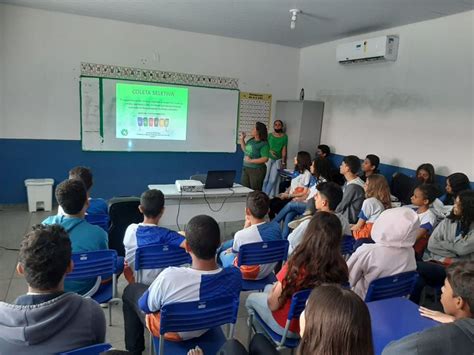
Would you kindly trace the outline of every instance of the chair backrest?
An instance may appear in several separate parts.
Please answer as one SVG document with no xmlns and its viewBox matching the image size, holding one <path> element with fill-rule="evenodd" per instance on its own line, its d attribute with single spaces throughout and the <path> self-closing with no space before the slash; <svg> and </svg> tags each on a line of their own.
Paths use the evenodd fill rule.
<svg viewBox="0 0 474 355">
<path fill-rule="evenodd" d="M 140 202 L 140 197 L 114 197 L 109 202 L 109 215 L 110 219 L 109 236 L 109 249 L 113 249 L 117 251 L 118 255 L 125 256 L 125 251 L 123 243 L 125 232 L 128 226 L 133 223 L 139 223 L 143 221 L 143 216 L 138 209 Z"/>
<path fill-rule="evenodd" d="M 107 232 L 109 231 L 109 228 L 110 218 L 108 214 L 85 214 L 85 219 L 88 223 L 99 226 Z"/>
<path fill-rule="evenodd" d="M 108 350 L 112 348 L 111 344 L 105 343 L 100 343 L 102 344 L 97 344 L 81 348 L 78 348 L 70 351 L 64 352 L 59 353 L 58 355 L 99 355 L 99 354 Z"/>
<path fill-rule="evenodd" d="M 344 235 L 341 242 L 341 253 L 343 256 L 347 256 L 352 254 L 354 246 L 355 240 L 353 236 L 349 235 Z"/>
<path fill-rule="evenodd" d="M 109 277 L 116 273 L 117 253 L 115 250 L 101 250 L 97 251 L 72 253 L 72 259 L 74 263 L 74 267 L 72 272 L 66 275 L 66 279 L 69 280 L 88 279 L 98 277 Z"/>
<path fill-rule="evenodd" d="M 295 293 L 292 297 L 290 308 L 289 312 L 288 313 L 287 320 L 290 321 L 295 318 L 298 318 L 302 312 L 305 308 L 307 299 L 308 299 L 312 289 L 308 289 L 300 291 L 299 291 Z"/>
<path fill-rule="evenodd" d="M 365 302 L 369 302 L 384 299 L 396 297 L 409 297 L 415 286 L 419 276 L 416 271 L 411 271 L 377 279 L 372 281 L 369 286 L 365 299 Z"/>
<path fill-rule="evenodd" d="M 229 296 L 217 298 L 206 301 L 199 301 L 169 304 L 162 307 L 160 313 L 160 335 L 169 332 L 185 332 L 206 329 L 230 323 L 236 324 L 239 305 L 239 293 L 235 296 Z"/>
<path fill-rule="evenodd" d="M 277 240 L 274 241 L 251 243 L 240 246 L 238 257 L 238 266 L 245 265 L 259 265 L 272 263 L 286 260 L 288 255 L 288 250 L 289 242 L 286 240 Z"/>
<path fill-rule="evenodd" d="M 135 270 L 138 271 L 144 269 L 156 269 L 165 268 L 171 266 L 178 266 L 189 263 L 190 264 L 192 260 L 190 256 L 183 248 L 162 244 L 157 244 L 155 245 L 150 245 L 137 248 L 135 254 Z"/>
</svg>

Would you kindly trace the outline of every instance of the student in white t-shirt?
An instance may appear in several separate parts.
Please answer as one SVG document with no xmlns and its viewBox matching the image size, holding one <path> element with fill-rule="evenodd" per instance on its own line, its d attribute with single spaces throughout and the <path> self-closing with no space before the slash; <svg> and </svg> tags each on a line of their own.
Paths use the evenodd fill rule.
<svg viewBox="0 0 474 355">
<path fill-rule="evenodd" d="M 221 269 L 216 262 L 216 252 L 220 244 L 220 232 L 218 224 L 211 216 L 199 215 L 192 218 L 187 224 L 185 248 L 192 258 L 192 267 L 169 267 L 162 271 L 150 286 L 139 283 L 131 284 L 126 287 L 123 294 L 123 305 L 125 336 L 125 348 L 133 354 L 140 354 L 144 349 L 144 323 L 154 336 L 159 336 L 160 320 L 160 309 L 167 304 L 200 301 L 210 301 L 218 297 L 231 296 L 236 297 L 240 294 L 242 281 L 239 269 L 232 267 Z M 172 333 L 168 333 L 164 335 L 166 339 L 178 341 L 197 337 L 205 333 L 207 328 L 199 331 Z"/>
<path fill-rule="evenodd" d="M 372 226 L 376 220 L 385 209 L 391 208 L 391 202 L 390 189 L 387 180 L 383 175 L 377 174 L 368 175 L 364 187 L 366 199 L 363 202 L 361 210 L 358 216 L 358 222 L 351 227 L 352 233 L 355 239 L 370 238 Z"/>
<path fill-rule="evenodd" d="M 264 242 L 276 240 L 281 240 L 281 232 L 279 226 L 275 223 L 265 222 L 265 217 L 269 209 L 269 199 L 267 195 L 260 191 L 254 191 L 248 194 L 246 205 L 245 214 L 245 223 L 244 228 L 236 233 L 233 240 L 227 241 L 221 248 L 225 250 L 218 254 L 223 267 L 237 266 L 237 260 L 239 251 L 241 246 L 251 243 Z M 259 280 L 264 278 L 274 271 L 276 263 L 271 264 L 251 265 L 241 265 L 242 279 Z"/>
<path fill-rule="evenodd" d="M 184 248 L 185 238 L 177 232 L 158 226 L 161 217 L 164 211 L 164 194 L 159 190 L 147 190 L 141 195 L 139 209 L 144 216 L 143 223 L 129 225 L 125 233 L 123 242 L 125 249 L 125 262 L 124 275 L 129 283 L 135 282 L 138 274 L 135 270 L 135 252 L 138 247 L 146 246 L 156 244 L 166 244 L 170 246 Z M 146 270 L 140 270 L 142 283 L 150 285 L 163 269 L 148 269 Z"/>
<path fill-rule="evenodd" d="M 282 210 L 284 206 L 294 199 L 306 196 L 308 191 L 312 175 L 311 176 L 310 168 L 312 163 L 310 153 L 300 150 L 294 160 L 295 168 L 295 172 L 298 173 L 291 181 L 290 187 L 284 192 L 275 197 L 270 200 L 270 210 L 269 215 L 270 219 L 274 219 L 276 215 Z"/>
<path fill-rule="evenodd" d="M 342 199 L 343 193 L 340 186 L 333 182 L 325 182 L 318 185 L 318 191 L 315 197 L 315 206 L 318 212 L 319 211 L 334 213 L 340 220 L 342 228 L 342 235 L 350 235 L 351 233 L 349 224 L 346 218 L 342 214 L 333 212 Z M 299 225 L 289 234 L 288 239 L 290 245 L 289 248 L 289 253 L 290 255 L 301 242 L 312 217 L 313 216 L 307 216 L 303 219 L 301 219 Z"/>
<path fill-rule="evenodd" d="M 437 218 L 436 214 L 431 210 L 430 206 L 436 198 L 437 188 L 430 184 L 422 184 L 415 189 L 411 198 L 411 201 L 414 206 L 414 209 L 418 216 L 420 221 L 420 226 L 417 235 L 414 247 L 417 260 L 421 260 L 428 243 L 428 240 L 436 224 Z"/>
</svg>

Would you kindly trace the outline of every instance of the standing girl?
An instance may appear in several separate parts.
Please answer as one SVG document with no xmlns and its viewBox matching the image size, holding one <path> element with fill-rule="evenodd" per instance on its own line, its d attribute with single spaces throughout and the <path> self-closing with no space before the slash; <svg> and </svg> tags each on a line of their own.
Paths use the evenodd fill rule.
<svg viewBox="0 0 474 355">
<path fill-rule="evenodd" d="M 241 180 L 241 184 L 253 190 L 262 190 L 263 181 L 266 173 L 266 167 L 265 163 L 268 161 L 269 153 L 269 148 L 267 140 L 268 134 L 265 124 L 257 122 L 251 133 L 251 138 L 246 142 L 245 140 L 246 134 L 242 131 L 240 144 L 241 148 L 244 153 L 244 160 Z"/>
<path fill-rule="evenodd" d="M 271 198 L 277 195 L 279 183 L 278 174 L 278 169 L 286 167 L 288 137 L 284 132 L 284 126 L 282 120 L 274 120 L 274 132 L 268 135 L 269 151 L 269 159 L 267 163 L 267 169 L 265 178 L 263 184 L 263 191 Z"/>
</svg>

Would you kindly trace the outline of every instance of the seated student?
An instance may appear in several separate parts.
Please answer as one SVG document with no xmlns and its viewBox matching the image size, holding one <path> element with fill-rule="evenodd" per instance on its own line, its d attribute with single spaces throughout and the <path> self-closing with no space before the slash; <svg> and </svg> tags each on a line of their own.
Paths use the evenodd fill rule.
<svg viewBox="0 0 474 355">
<path fill-rule="evenodd" d="M 331 161 L 330 157 L 331 153 L 330 148 L 328 145 L 324 144 L 320 144 L 317 149 L 315 157 L 317 158 L 315 159 L 320 159 L 328 163 L 329 169 L 328 181 L 332 181 L 338 183 L 336 184 L 343 185 L 344 183 L 344 179 L 343 175 L 341 175 L 338 168 L 334 167 L 333 163 Z"/>
<path fill-rule="evenodd" d="M 150 286 L 138 283 L 131 284 L 126 287 L 123 294 L 123 306 L 126 349 L 134 354 L 140 354 L 144 349 L 144 331 L 143 324 L 145 323 L 154 336 L 159 336 L 159 311 L 164 305 L 172 303 L 211 300 L 220 296 L 230 296 L 239 295 L 241 288 L 241 274 L 239 270 L 233 267 L 222 269 L 216 264 L 216 251 L 220 244 L 220 231 L 217 222 L 211 217 L 204 215 L 200 215 L 192 218 L 187 225 L 185 249 L 192 257 L 192 267 L 169 267 L 162 271 Z M 165 338 L 173 340 L 184 340 L 202 335 L 206 330 L 183 333 L 166 333 Z"/>
<path fill-rule="evenodd" d="M 84 219 L 85 213 L 89 205 L 86 189 L 82 181 L 75 179 L 62 181 L 56 188 L 55 195 L 58 203 L 64 211 L 64 215 L 57 215 L 48 217 L 41 223 L 46 225 L 59 224 L 66 230 L 71 240 L 73 253 L 108 249 L 108 238 L 107 234 L 102 228 L 90 224 Z M 92 288 L 96 280 L 65 281 L 65 291 L 74 292 L 84 294 Z"/>
<path fill-rule="evenodd" d="M 445 271 L 445 267 L 456 261 L 469 260 L 474 259 L 474 191 L 467 190 L 459 193 L 452 211 L 450 215 L 437 226 L 429 238 L 427 249 L 423 256 L 424 262 L 417 262 L 417 270 L 420 276 L 416 287 L 411 296 L 411 300 L 418 303 L 422 290 L 426 284 L 433 287 L 441 287 L 446 276 Z"/>
<path fill-rule="evenodd" d="M 286 204 L 283 208 L 277 215 L 273 221 L 277 223 L 283 222 L 282 236 L 286 239 L 290 233 L 289 223 L 298 215 L 311 215 L 315 213 L 314 204 L 314 198 L 317 192 L 317 187 L 319 184 L 327 181 L 327 177 L 329 173 L 327 161 L 320 158 L 313 160 L 310 170 L 312 177 L 309 184 L 307 193 L 305 196 L 294 198 L 290 203 Z"/>
<path fill-rule="evenodd" d="M 423 163 L 417 168 L 416 173 L 416 178 L 418 181 L 418 183 L 425 184 L 431 184 L 435 187 L 437 192 L 437 196 L 435 197 L 440 197 L 442 194 L 442 189 L 440 185 L 436 182 L 436 179 L 435 170 L 432 164 L 428 163 Z"/>
<path fill-rule="evenodd" d="M 413 248 L 420 224 L 418 216 L 412 209 L 405 207 L 387 209 L 383 212 L 375 222 L 372 229 L 372 238 L 375 244 L 364 244 L 357 249 L 350 257 L 347 263 L 349 270 L 349 282 L 355 292 L 364 300 L 370 282 L 376 279 L 401 273 L 416 270 L 416 263 Z"/>
<path fill-rule="evenodd" d="M 184 248 L 185 238 L 177 232 L 158 226 L 159 221 L 163 214 L 165 201 L 163 193 L 159 190 L 148 190 L 141 194 L 140 200 L 139 211 L 144 215 L 144 219 L 142 223 L 129 225 L 124 236 L 125 260 L 126 264 L 124 270 L 124 275 L 129 283 L 135 282 L 137 275 L 134 268 L 135 260 L 135 253 L 137 248 L 149 245 L 158 244 L 167 244 L 171 246 Z M 141 283 L 150 285 L 162 270 L 160 269 L 153 269 L 149 270 L 141 270 Z"/>
<path fill-rule="evenodd" d="M 318 191 L 315 198 L 315 206 L 317 211 L 333 213 L 338 217 L 342 227 L 342 235 L 351 235 L 350 226 L 346 218 L 341 214 L 333 212 L 342 199 L 343 194 L 340 186 L 333 182 L 326 182 L 318 185 Z M 301 242 L 308 226 L 310 222 L 311 217 L 307 216 L 306 219 L 300 219 L 299 225 L 292 231 L 288 237 L 289 244 L 289 254 L 291 254 Z"/>
<path fill-rule="evenodd" d="M 93 300 L 71 293 L 64 293 L 64 276 L 74 268 L 71 259 L 71 242 L 65 230 L 61 226 L 55 225 L 50 226 L 38 225 L 24 237 L 21 243 L 17 268 L 18 273 L 24 276 L 28 285 L 28 293 L 18 297 L 12 305 L 0 301 L 0 354 L 53 354 L 104 342 L 106 331 L 105 315 L 99 305 Z"/>
<path fill-rule="evenodd" d="M 445 189 L 446 191 L 446 195 L 443 201 L 444 205 L 454 205 L 454 202 L 459 193 L 460 192 L 466 190 L 471 190 L 470 182 L 468 177 L 464 174 L 459 172 L 458 173 L 454 173 L 450 175 L 446 178 L 446 185 Z"/>
<path fill-rule="evenodd" d="M 374 355 L 370 314 L 367 306 L 355 293 L 336 284 L 323 284 L 312 291 L 307 301 L 305 309 L 300 316 L 301 339 L 297 351 L 298 355 L 316 354 L 333 355 Z"/>
<path fill-rule="evenodd" d="M 367 305 L 352 291 L 343 288 L 336 284 L 323 284 L 312 291 L 307 301 L 305 309 L 300 316 L 300 332 L 301 338 L 296 353 L 300 355 L 314 354 L 329 355 L 374 355 L 370 315 Z M 272 343 L 262 334 L 256 333 L 249 345 L 249 352 L 236 340 L 227 341 L 217 354 L 222 355 L 275 355 L 279 354 Z M 192 349 L 187 355 L 204 355 L 201 349 Z"/>
<path fill-rule="evenodd" d="M 88 200 L 89 200 L 89 206 L 85 214 L 91 215 L 104 214 L 108 214 L 108 209 L 107 202 L 100 198 L 90 198 L 90 192 L 93 185 L 93 177 L 91 169 L 86 167 L 79 166 L 72 168 L 69 172 L 69 179 L 77 179 L 82 181 L 86 187 Z M 64 212 L 60 205 L 58 208 L 58 214 L 63 216 Z"/>
<path fill-rule="evenodd" d="M 358 157 L 353 155 L 349 155 L 344 158 L 340 168 L 340 173 L 344 175 L 346 182 L 343 188 L 343 199 L 337 207 L 336 212 L 343 214 L 350 223 L 357 223 L 357 217 L 359 214 L 365 197 L 364 186 L 364 182 L 357 175 L 360 168 L 360 161 Z"/>
<path fill-rule="evenodd" d="M 359 241 L 355 243 L 361 244 L 368 241 L 365 239 L 370 239 L 373 224 L 384 210 L 391 208 L 390 188 L 384 176 L 379 174 L 373 174 L 368 176 L 364 187 L 366 199 L 363 202 L 361 210 L 358 216 L 358 222 L 350 228 L 355 239 Z"/>
<path fill-rule="evenodd" d="M 444 324 L 421 331 L 407 336 L 399 340 L 390 343 L 383 351 L 383 355 L 408 354 L 406 355 L 427 354 L 443 354 L 472 355 L 474 348 L 474 260 L 454 263 L 446 269 L 446 277 L 442 290 L 441 301 L 445 313 L 433 311 L 422 307 L 419 309 L 422 315 L 433 319 Z"/>
<path fill-rule="evenodd" d="M 368 154 L 370 155 L 367 155 L 361 166 L 362 173 L 360 177 L 364 181 L 366 181 L 367 177 L 374 174 L 379 174 L 378 165 L 379 167 L 380 161 L 380 160 L 378 156 L 373 154 Z"/>
<path fill-rule="evenodd" d="M 223 267 L 228 267 L 233 265 L 237 267 L 237 262 L 239 250 L 241 246 L 251 243 L 264 242 L 276 240 L 281 240 L 281 232 L 277 224 L 264 221 L 269 209 L 269 198 L 265 193 L 258 191 L 254 191 L 248 194 L 246 205 L 245 214 L 245 223 L 244 228 L 236 233 L 233 240 L 227 241 L 223 246 L 224 251 L 218 254 Z M 242 265 L 240 268 L 243 279 L 258 280 L 265 278 L 274 270 L 276 263 L 255 265 Z"/>
<path fill-rule="evenodd" d="M 310 222 L 302 241 L 276 276 L 278 280 L 275 284 L 266 286 L 264 292 L 250 294 L 247 299 L 246 304 L 249 313 L 258 314 L 268 326 L 275 332 L 282 335 L 284 330 L 293 294 L 300 290 L 312 288 L 322 283 L 335 283 L 342 284 L 348 282 L 348 275 L 347 266 L 340 252 L 342 229 L 340 221 L 333 213 L 325 212 L 317 212 Z M 299 338 L 299 325 L 298 320 L 292 320 L 287 336 L 291 338 Z"/>
<path fill-rule="evenodd" d="M 430 208 L 430 206 L 436 197 L 436 190 L 431 184 L 423 184 L 415 188 L 411 201 L 415 208 L 414 208 L 420 220 L 420 226 L 414 247 L 417 260 L 421 260 L 424 251 L 428 243 L 428 239 L 431 234 L 436 223 L 437 218 Z"/>
<path fill-rule="evenodd" d="M 276 218 L 274 216 L 283 209 L 285 205 L 295 198 L 304 197 L 306 196 L 311 179 L 311 174 L 309 170 L 312 163 L 309 153 L 300 150 L 294 160 L 295 166 L 295 171 L 299 173 L 291 180 L 291 184 L 289 189 L 285 192 L 278 195 L 270 200 L 270 210 L 269 215 L 270 219 Z"/>
</svg>

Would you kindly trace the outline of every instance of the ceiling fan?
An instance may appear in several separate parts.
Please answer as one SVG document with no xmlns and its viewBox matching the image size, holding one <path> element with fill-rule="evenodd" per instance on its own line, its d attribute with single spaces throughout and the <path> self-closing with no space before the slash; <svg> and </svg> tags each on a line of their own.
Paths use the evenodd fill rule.
<svg viewBox="0 0 474 355">
<path fill-rule="evenodd" d="M 296 25 L 297 18 L 298 16 L 302 16 L 319 20 L 327 21 L 333 19 L 319 15 L 313 14 L 306 12 L 301 11 L 303 10 L 298 9 L 294 8 L 296 9 L 290 9 L 289 12 L 291 17 L 290 20 L 290 29 L 293 30 L 295 29 Z"/>
</svg>

